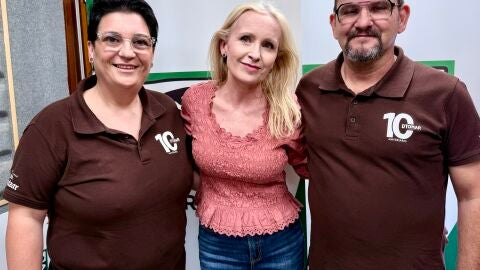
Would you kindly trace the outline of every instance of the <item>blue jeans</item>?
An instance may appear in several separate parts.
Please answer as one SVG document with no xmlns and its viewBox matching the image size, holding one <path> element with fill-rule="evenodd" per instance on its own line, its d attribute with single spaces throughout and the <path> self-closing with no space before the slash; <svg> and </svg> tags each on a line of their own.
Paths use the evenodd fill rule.
<svg viewBox="0 0 480 270">
<path fill-rule="evenodd" d="M 301 222 L 298 220 L 284 229 L 271 235 L 270 234 L 240 237 L 229 236 L 217 233 L 210 229 L 200 225 L 199 232 L 199 251 L 200 265 L 202 270 L 304 270 L 304 235 L 302 231 Z"/>
</svg>

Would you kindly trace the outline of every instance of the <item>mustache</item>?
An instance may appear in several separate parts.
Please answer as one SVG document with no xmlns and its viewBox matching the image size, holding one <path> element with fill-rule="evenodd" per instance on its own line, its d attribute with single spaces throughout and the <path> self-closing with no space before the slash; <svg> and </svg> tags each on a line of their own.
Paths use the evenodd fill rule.
<svg viewBox="0 0 480 270">
<path fill-rule="evenodd" d="M 362 30 L 361 32 L 355 29 L 352 29 L 347 35 L 347 42 L 359 36 L 360 34 L 365 35 L 373 36 L 379 39 L 381 38 L 380 32 L 372 28 L 370 28 L 366 30 Z"/>
</svg>

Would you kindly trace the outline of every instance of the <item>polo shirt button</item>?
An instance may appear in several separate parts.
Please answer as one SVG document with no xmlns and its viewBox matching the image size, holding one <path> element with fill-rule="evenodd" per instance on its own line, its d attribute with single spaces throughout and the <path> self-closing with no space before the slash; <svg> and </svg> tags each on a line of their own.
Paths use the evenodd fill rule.
<svg viewBox="0 0 480 270">
<path fill-rule="evenodd" d="M 358 100 L 353 100 L 353 104 L 356 105 L 358 104 Z"/>
<path fill-rule="evenodd" d="M 351 117 L 350 120 L 351 123 L 355 123 L 356 121 L 356 117 Z"/>
</svg>

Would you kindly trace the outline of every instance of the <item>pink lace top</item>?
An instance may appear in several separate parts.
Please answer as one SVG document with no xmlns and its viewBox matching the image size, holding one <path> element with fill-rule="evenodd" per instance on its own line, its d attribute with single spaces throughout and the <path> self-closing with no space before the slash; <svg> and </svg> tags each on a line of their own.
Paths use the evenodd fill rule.
<svg viewBox="0 0 480 270">
<path fill-rule="evenodd" d="M 241 236 L 261 234 L 271 234 L 284 228 L 295 221 L 299 216 L 299 212 L 301 205 L 291 194 L 288 190 L 285 181 L 285 167 L 289 162 L 301 176 L 307 177 L 305 149 L 301 143 L 300 128 L 290 138 L 276 139 L 270 135 L 266 121 L 268 113 L 264 114 L 264 124 L 253 132 L 243 137 L 233 135 L 220 127 L 211 111 L 212 101 L 215 95 L 216 88 L 212 82 L 196 84 L 187 90 L 182 99 L 182 114 L 187 132 L 193 137 L 193 155 L 200 174 L 201 184 L 196 194 L 197 214 L 201 224 L 219 233 L 234 236 Z"/>
</svg>

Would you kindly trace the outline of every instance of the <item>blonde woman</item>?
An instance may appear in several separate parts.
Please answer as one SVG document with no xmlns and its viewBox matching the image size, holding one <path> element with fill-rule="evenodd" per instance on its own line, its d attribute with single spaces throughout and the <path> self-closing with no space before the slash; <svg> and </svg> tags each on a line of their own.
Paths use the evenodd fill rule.
<svg viewBox="0 0 480 270">
<path fill-rule="evenodd" d="M 187 132 L 193 137 L 193 154 L 199 170 L 201 184 L 196 196 L 197 214 L 200 220 L 199 239 L 200 263 L 203 270 L 220 269 L 283 269 L 287 270 L 304 269 L 304 237 L 299 219 L 300 203 L 289 193 L 285 181 L 285 167 L 289 162 L 301 176 L 306 176 L 304 148 L 300 134 L 301 117 L 299 108 L 292 93 L 298 70 L 298 58 L 287 22 L 279 12 L 268 4 L 256 3 L 237 6 L 230 14 L 221 28 L 214 35 L 211 42 L 210 53 L 213 80 L 192 86 L 182 98 L 182 112 Z"/>
</svg>

